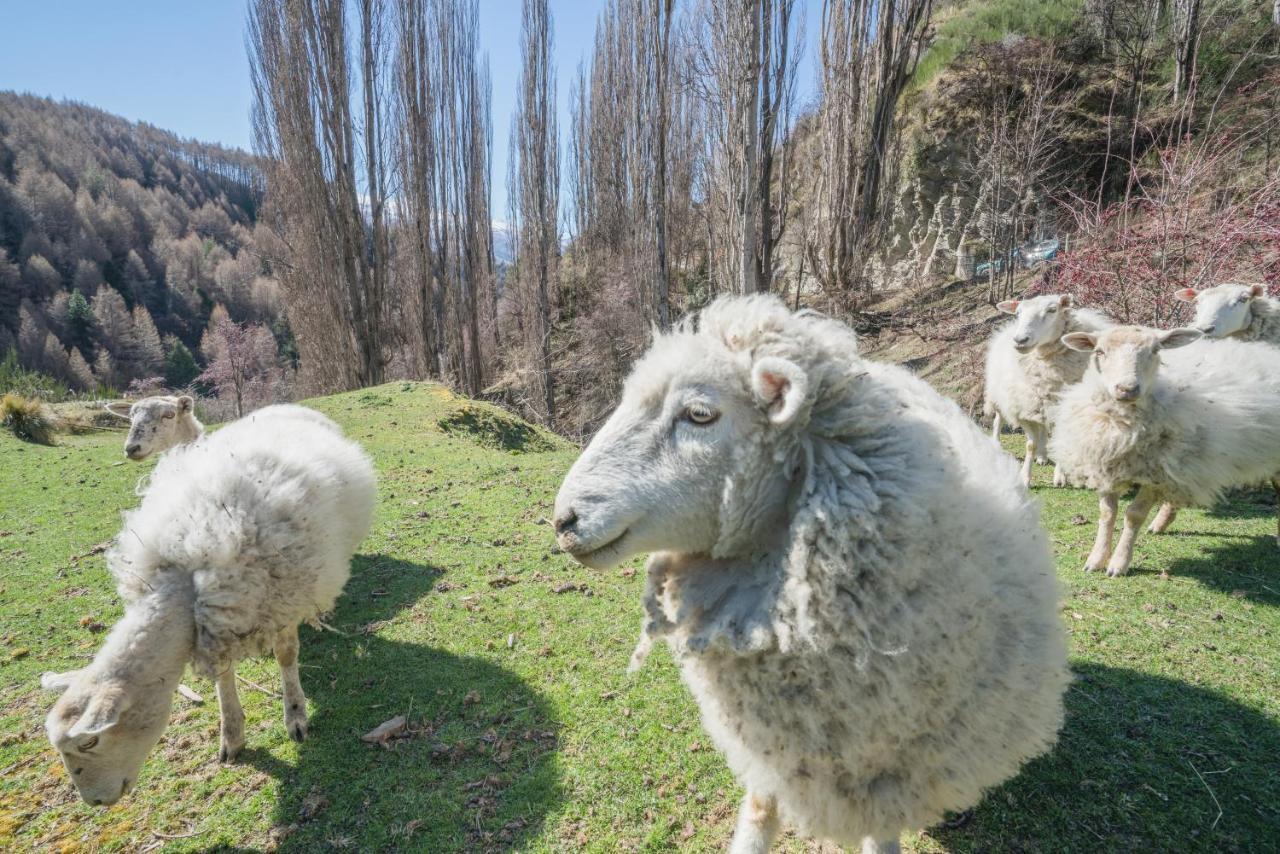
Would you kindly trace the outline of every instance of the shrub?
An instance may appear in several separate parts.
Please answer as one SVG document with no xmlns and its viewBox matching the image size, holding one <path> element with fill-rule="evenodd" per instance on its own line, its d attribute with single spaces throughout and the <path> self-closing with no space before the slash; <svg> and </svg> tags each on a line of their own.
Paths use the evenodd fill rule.
<svg viewBox="0 0 1280 854">
<path fill-rule="evenodd" d="M 41 401 L 34 398 L 26 398 L 16 394 L 8 393 L 0 401 L 0 423 L 18 438 L 26 441 L 49 445 L 54 444 L 55 421 Z"/>
<path fill-rule="evenodd" d="M 22 368 L 16 350 L 10 349 L 0 362 L 0 393 L 12 393 L 25 397 L 36 397 L 53 403 L 74 397 L 71 392 L 64 383 L 37 371 Z"/>
</svg>

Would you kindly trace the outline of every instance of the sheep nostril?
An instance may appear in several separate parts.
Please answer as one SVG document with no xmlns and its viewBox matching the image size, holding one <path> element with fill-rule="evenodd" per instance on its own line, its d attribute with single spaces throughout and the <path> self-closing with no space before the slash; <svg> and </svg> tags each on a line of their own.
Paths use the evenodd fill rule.
<svg viewBox="0 0 1280 854">
<path fill-rule="evenodd" d="M 140 445 L 137 444 L 133 444 L 126 447 L 126 454 L 131 455 L 135 454 L 140 451 Z"/>
<path fill-rule="evenodd" d="M 576 512 L 571 509 L 555 518 L 554 523 L 554 528 L 557 534 L 562 534 L 572 528 L 577 523 L 578 519 Z"/>
</svg>

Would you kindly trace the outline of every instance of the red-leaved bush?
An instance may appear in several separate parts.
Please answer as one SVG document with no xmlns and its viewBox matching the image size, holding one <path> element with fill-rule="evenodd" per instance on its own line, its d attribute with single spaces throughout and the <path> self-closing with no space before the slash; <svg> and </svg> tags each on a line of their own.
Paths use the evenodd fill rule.
<svg viewBox="0 0 1280 854">
<path fill-rule="evenodd" d="M 201 344 L 201 349 L 209 364 L 197 381 L 213 385 L 220 407 L 214 407 L 221 417 L 240 417 L 247 412 L 265 405 L 290 400 L 293 383 L 293 371 L 281 363 L 274 338 L 269 330 L 261 324 L 239 324 L 223 317 L 207 330 Z"/>
<path fill-rule="evenodd" d="M 1183 287 L 1204 288 L 1227 282 L 1266 282 L 1273 292 L 1280 288 L 1280 174 L 1266 175 L 1247 160 L 1247 140 L 1224 133 L 1213 139 L 1179 144 L 1157 151 L 1157 164 L 1134 185 L 1127 201 L 1104 206 L 1076 197 L 1069 206 L 1077 229 L 1069 252 L 1063 253 L 1037 289 L 1071 293 L 1082 304 L 1100 308 L 1122 322 L 1164 327 L 1187 319 L 1186 305 L 1173 299 L 1172 292 Z"/>
</svg>

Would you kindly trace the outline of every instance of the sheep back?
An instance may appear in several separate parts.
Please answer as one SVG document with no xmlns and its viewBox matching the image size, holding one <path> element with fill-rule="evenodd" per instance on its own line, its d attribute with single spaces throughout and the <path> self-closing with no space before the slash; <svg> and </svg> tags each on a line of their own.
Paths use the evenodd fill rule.
<svg viewBox="0 0 1280 854">
<path fill-rule="evenodd" d="M 108 558 L 125 602 L 137 600 L 165 573 L 186 573 L 192 577 L 197 634 L 195 667 L 208 675 L 235 661 L 271 649 L 276 633 L 330 610 L 348 578 L 350 558 L 369 528 L 375 496 L 375 478 L 371 462 L 359 446 L 311 418 L 290 419 L 287 442 L 282 442 L 279 427 L 248 416 L 192 444 L 173 449 L 157 464 L 139 507 L 125 514 L 124 527 Z"/>
</svg>

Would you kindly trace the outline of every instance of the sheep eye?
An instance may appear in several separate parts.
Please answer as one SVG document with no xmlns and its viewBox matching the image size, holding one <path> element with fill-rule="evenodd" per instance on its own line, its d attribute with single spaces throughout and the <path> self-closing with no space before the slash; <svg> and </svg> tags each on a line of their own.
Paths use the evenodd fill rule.
<svg viewBox="0 0 1280 854">
<path fill-rule="evenodd" d="M 687 407 L 684 414 L 685 419 L 696 425 L 705 426 L 715 422 L 719 416 L 719 413 L 703 405 L 698 404 L 694 404 Z"/>
<path fill-rule="evenodd" d="M 99 743 L 99 736 L 92 736 L 92 737 L 78 746 L 78 750 L 84 752 L 92 749 Z"/>
<path fill-rule="evenodd" d="M 175 418 L 176 414 L 174 413 L 166 413 L 163 417 L 166 419 L 171 419 Z"/>
<path fill-rule="evenodd" d="M 1048 313 L 1053 314 L 1051 313 L 1056 313 L 1058 309 L 1056 306 L 1052 306 L 1047 309 Z"/>
</svg>

